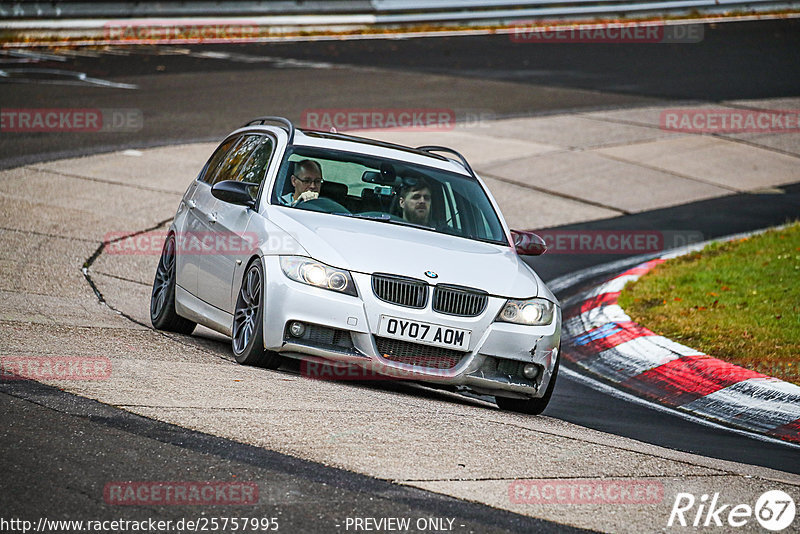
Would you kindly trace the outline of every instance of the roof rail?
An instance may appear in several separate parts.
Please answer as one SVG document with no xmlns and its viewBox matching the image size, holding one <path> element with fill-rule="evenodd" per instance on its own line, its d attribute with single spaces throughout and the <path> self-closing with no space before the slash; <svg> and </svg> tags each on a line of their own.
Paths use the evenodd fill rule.
<svg viewBox="0 0 800 534">
<path fill-rule="evenodd" d="M 412 153 L 419 154 L 424 151 L 419 149 L 393 143 L 343 133 L 301 129 L 304 134 L 309 136 L 348 141 L 356 141 L 360 143 L 367 144 L 374 146 L 396 150 L 400 150 Z M 425 156 L 432 156 L 443 161 L 448 161 L 445 157 L 427 152 Z"/>
<path fill-rule="evenodd" d="M 441 146 L 431 145 L 422 146 L 416 148 L 418 150 L 430 153 L 437 152 L 443 152 L 451 154 L 456 156 L 464 167 L 473 178 L 477 179 L 476 175 L 464 156 L 456 150 Z"/>
<path fill-rule="evenodd" d="M 263 116 L 252 120 L 246 123 L 243 127 L 255 125 L 263 125 L 267 122 L 279 123 L 285 127 L 289 138 L 288 142 L 290 145 L 293 141 L 295 128 L 292 122 L 287 118 L 276 116 Z"/>
</svg>

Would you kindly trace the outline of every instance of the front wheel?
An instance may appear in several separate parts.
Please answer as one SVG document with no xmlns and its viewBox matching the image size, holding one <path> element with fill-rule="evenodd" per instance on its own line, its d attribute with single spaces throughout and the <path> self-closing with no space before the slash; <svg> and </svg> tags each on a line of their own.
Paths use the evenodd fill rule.
<svg viewBox="0 0 800 534">
<path fill-rule="evenodd" d="M 152 291 L 150 309 L 151 322 L 156 329 L 175 332 L 188 335 L 192 333 L 197 324 L 176 314 L 175 306 L 176 266 L 176 256 L 175 237 L 171 233 L 165 242 L 157 268 Z"/>
<path fill-rule="evenodd" d="M 543 413 L 550 401 L 554 388 L 560 363 L 560 346 L 559 348 L 559 356 L 554 367 L 549 383 L 544 395 L 540 398 L 522 399 L 518 399 L 496 396 L 495 399 L 499 408 L 503 410 L 535 415 Z"/>
<path fill-rule="evenodd" d="M 263 268 L 259 258 L 250 264 L 244 275 L 234 313 L 232 332 L 232 347 L 235 358 L 241 364 L 259 366 L 275 369 L 280 365 L 280 355 L 272 351 L 265 350 L 263 342 L 263 322 L 265 285 Z"/>
</svg>

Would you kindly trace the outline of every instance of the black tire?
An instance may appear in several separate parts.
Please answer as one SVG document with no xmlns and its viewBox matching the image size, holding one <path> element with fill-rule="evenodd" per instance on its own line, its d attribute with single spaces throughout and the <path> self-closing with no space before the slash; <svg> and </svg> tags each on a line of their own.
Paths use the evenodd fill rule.
<svg viewBox="0 0 800 534">
<path fill-rule="evenodd" d="M 236 359 L 240 364 L 257 366 L 275 369 L 280 365 L 281 359 L 280 355 L 272 351 L 265 350 L 263 343 L 264 281 L 264 273 L 261 260 L 257 258 L 248 266 L 242 279 L 242 283 L 236 303 L 232 329 L 232 349 Z"/>
<path fill-rule="evenodd" d="M 543 413 L 550 401 L 555 385 L 558 373 L 560 362 L 560 345 L 559 347 L 558 358 L 554 367 L 552 375 L 545 393 L 541 398 L 519 399 L 496 396 L 495 399 L 499 408 L 503 410 L 535 415 Z"/>
<path fill-rule="evenodd" d="M 157 268 L 151 295 L 150 314 L 152 325 L 159 330 L 175 332 L 188 335 L 194 331 L 196 323 L 177 315 L 175 308 L 175 270 L 176 252 L 174 235 L 170 234 L 165 242 Z"/>
</svg>

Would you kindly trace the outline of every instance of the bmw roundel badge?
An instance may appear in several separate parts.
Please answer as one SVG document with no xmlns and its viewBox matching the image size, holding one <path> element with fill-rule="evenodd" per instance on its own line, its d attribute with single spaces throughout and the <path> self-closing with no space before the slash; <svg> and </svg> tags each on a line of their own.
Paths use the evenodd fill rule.
<svg viewBox="0 0 800 534">
<path fill-rule="evenodd" d="M 438 278 L 438 274 L 436 272 L 430 271 L 426 271 L 424 274 L 428 277 L 433 279 Z"/>
</svg>

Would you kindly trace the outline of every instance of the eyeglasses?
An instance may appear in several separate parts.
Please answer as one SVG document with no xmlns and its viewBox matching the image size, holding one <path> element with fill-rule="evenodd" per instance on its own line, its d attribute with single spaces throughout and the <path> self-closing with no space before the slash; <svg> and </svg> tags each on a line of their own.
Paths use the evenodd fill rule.
<svg viewBox="0 0 800 534">
<path fill-rule="evenodd" d="M 298 176 L 294 176 L 294 178 L 306 185 L 312 184 L 318 186 L 319 186 L 325 181 L 321 178 L 316 179 L 306 178 L 307 179 L 296 177 Z"/>
</svg>

